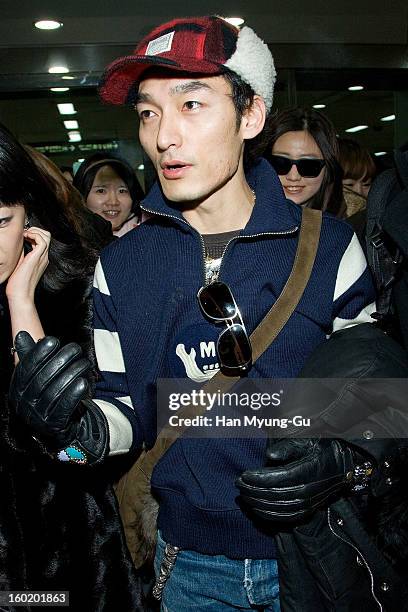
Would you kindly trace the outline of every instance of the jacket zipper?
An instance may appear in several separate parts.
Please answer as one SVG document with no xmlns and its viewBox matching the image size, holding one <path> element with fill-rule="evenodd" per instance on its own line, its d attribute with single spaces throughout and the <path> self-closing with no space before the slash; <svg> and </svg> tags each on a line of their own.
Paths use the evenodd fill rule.
<svg viewBox="0 0 408 612">
<path fill-rule="evenodd" d="M 247 236 L 236 236 L 230 239 L 225 246 L 221 256 L 221 263 L 218 272 L 215 276 L 215 280 L 218 280 L 221 270 L 225 253 L 228 247 L 234 240 L 238 239 L 255 238 L 253 237 L 269 236 L 290 235 L 296 233 L 300 226 L 296 226 L 288 231 L 272 232 L 264 232 Z M 202 235 L 196 230 L 185 220 L 170 214 L 162 213 L 140 206 L 143 211 L 151 214 L 174 219 L 177 221 L 181 221 L 187 225 L 199 235 L 202 248 L 203 264 L 203 286 L 207 285 L 206 280 L 205 253 L 205 244 Z"/>
<path fill-rule="evenodd" d="M 354 549 L 360 557 L 364 563 L 366 568 L 370 574 L 371 588 L 372 595 L 379 607 L 381 612 L 383 611 L 382 605 L 375 595 L 374 590 L 374 579 L 373 574 L 370 568 L 368 563 L 358 548 L 352 543 L 347 540 L 347 539 L 336 533 L 331 524 L 330 508 L 328 508 L 327 511 L 328 524 L 331 531 L 336 537 L 343 541 Z"/>
<path fill-rule="evenodd" d="M 204 278 L 203 287 L 206 283 L 206 279 L 205 256 L 205 246 L 204 241 L 201 234 L 196 230 L 185 220 L 175 216 L 166 213 L 162 213 L 148 209 L 140 205 L 141 210 L 148 213 L 173 219 L 177 221 L 181 221 L 189 227 L 199 235 L 202 248 L 202 258 L 203 264 L 202 268 L 203 272 L 203 280 Z"/>
<path fill-rule="evenodd" d="M 225 246 L 221 256 L 221 261 L 220 266 L 218 272 L 215 277 L 215 280 L 218 280 L 220 275 L 223 263 L 223 259 L 227 249 L 230 244 L 235 240 L 240 239 L 240 240 L 250 238 L 265 236 L 291 235 L 297 232 L 300 226 L 296 226 L 291 229 L 286 231 L 276 232 L 265 232 L 243 236 L 236 236 L 230 239 Z"/>
</svg>

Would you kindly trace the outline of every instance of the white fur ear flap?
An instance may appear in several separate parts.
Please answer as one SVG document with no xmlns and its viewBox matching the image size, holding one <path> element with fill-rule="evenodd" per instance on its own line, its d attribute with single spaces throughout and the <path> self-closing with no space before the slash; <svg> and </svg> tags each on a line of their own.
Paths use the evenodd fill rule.
<svg viewBox="0 0 408 612">
<path fill-rule="evenodd" d="M 268 47 L 255 33 L 251 28 L 245 26 L 240 30 L 237 41 L 237 46 L 234 53 L 231 57 L 224 65 L 232 71 L 239 75 L 247 84 L 251 86 L 255 93 L 263 97 L 268 114 L 272 107 L 274 86 L 276 78 L 276 72 L 272 55 Z"/>
</svg>

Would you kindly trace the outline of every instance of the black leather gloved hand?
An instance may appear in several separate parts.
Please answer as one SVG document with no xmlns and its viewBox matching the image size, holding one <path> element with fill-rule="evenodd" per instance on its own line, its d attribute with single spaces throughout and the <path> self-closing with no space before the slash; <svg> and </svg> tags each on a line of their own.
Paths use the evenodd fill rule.
<svg viewBox="0 0 408 612">
<path fill-rule="evenodd" d="M 353 470 L 355 462 L 353 451 L 344 441 L 336 439 L 270 439 L 268 443 L 267 456 L 269 467 L 244 472 L 237 482 L 243 502 L 258 516 L 263 519 L 280 522 L 294 523 L 299 522 L 308 517 L 328 500 L 345 489 L 353 480 Z"/>
<path fill-rule="evenodd" d="M 108 426 L 105 416 L 95 403 L 86 399 L 88 392 L 88 383 L 85 375 L 90 366 L 89 361 L 83 357 L 81 347 L 73 342 L 61 348 L 58 339 L 51 336 L 45 337 L 36 344 L 27 332 L 20 332 L 15 338 L 15 347 L 20 360 L 15 369 L 10 386 L 9 399 L 17 414 L 31 430 L 34 437 L 44 444 L 48 451 L 62 461 L 69 461 L 77 463 L 97 463 L 107 454 L 109 445 Z"/>
</svg>

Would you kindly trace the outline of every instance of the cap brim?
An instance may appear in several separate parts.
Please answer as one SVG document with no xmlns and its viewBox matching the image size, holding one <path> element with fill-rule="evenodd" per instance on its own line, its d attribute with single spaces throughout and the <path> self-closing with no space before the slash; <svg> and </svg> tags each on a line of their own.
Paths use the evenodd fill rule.
<svg viewBox="0 0 408 612">
<path fill-rule="evenodd" d="M 200 74 L 209 74 L 213 75 L 223 73 L 223 66 L 218 64 L 193 58 L 184 57 L 181 64 L 172 59 L 157 55 L 153 56 L 142 55 L 144 56 L 131 55 L 120 58 L 111 64 L 106 70 L 100 79 L 98 91 L 100 96 L 103 101 L 111 104 L 122 105 L 133 102 L 136 96 L 135 85 L 140 81 L 143 74 L 147 69 L 155 67 L 160 67 L 176 71 Z"/>
</svg>

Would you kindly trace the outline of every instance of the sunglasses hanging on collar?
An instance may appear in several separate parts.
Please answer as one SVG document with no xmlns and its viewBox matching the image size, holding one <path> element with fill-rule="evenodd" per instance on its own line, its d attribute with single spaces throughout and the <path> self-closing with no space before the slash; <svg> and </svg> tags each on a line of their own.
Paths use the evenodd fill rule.
<svg viewBox="0 0 408 612">
<path fill-rule="evenodd" d="M 225 323 L 226 327 L 220 334 L 218 338 L 216 348 L 221 370 L 228 371 L 237 370 L 244 372 L 250 369 L 252 362 L 252 350 L 250 340 L 244 325 L 239 309 L 229 286 L 222 282 L 217 281 L 202 287 L 199 291 L 197 295 L 200 307 L 206 317 L 214 322 Z"/>
</svg>

